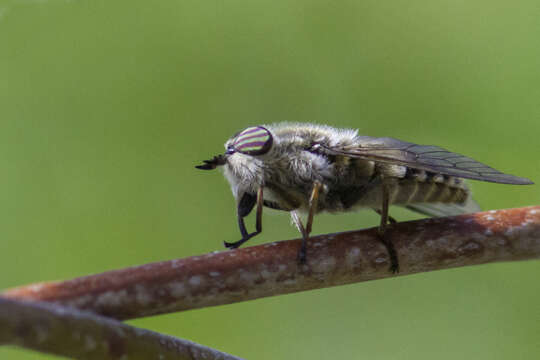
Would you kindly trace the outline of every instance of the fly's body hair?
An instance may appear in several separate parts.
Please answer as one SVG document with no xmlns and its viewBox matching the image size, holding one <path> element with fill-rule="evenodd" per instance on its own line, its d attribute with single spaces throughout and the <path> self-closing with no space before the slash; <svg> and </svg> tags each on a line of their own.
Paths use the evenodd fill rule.
<svg viewBox="0 0 540 360">
<path fill-rule="evenodd" d="M 264 199 L 273 205 L 267 207 L 288 211 L 297 210 L 307 213 L 309 206 L 309 200 L 314 182 L 318 180 L 322 185 L 318 201 L 317 212 L 327 212 L 334 213 L 369 208 L 380 209 L 381 199 L 380 191 L 381 177 L 391 178 L 393 189 L 390 199 L 390 204 L 401 205 L 423 202 L 465 203 L 470 193 L 465 183 L 451 177 L 409 168 L 401 165 L 381 164 L 365 160 L 336 155 L 328 155 L 317 150 L 321 147 L 352 146 L 358 143 L 357 130 L 338 130 L 322 125 L 290 124 L 263 126 L 274 134 L 274 144 L 269 152 L 259 157 L 255 157 L 237 152 L 229 156 L 224 168 L 224 173 L 236 198 L 240 200 L 244 193 L 255 194 L 260 184 L 266 188 Z M 226 148 L 231 144 L 232 139 L 226 143 Z"/>
</svg>

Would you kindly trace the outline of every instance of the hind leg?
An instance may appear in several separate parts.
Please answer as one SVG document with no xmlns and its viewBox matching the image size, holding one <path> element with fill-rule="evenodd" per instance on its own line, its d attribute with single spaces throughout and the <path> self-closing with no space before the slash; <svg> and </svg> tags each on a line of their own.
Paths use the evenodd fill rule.
<svg viewBox="0 0 540 360">
<path fill-rule="evenodd" d="M 382 205 L 381 210 L 375 210 L 381 217 L 380 226 L 379 224 L 378 234 L 381 241 L 385 246 L 388 252 L 390 259 L 390 271 L 393 273 L 399 273 L 399 264 L 397 254 L 391 239 L 386 232 L 388 226 L 388 222 L 394 223 L 397 221 L 388 215 L 389 209 L 389 185 L 383 180 L 381 185 L 382 191 Z"/>
</svg>

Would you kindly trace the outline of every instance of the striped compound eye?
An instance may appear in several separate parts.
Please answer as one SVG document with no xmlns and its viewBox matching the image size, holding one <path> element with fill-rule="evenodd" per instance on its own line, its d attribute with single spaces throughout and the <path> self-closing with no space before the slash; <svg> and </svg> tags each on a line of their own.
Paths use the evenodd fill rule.
<svg viewBox="0 0 540 360">
<path fill-rule="evenodd" d="M 246 129 L 237 135 L 232 145 L 235 150 L 241 153 L 249 155 L 260 155 L 264 154 L 270 150 L 273 140 L 272 136 L 269 131 L 265 128 L 261 126 L 256 127 L 251 127 Z"/>
</svg>

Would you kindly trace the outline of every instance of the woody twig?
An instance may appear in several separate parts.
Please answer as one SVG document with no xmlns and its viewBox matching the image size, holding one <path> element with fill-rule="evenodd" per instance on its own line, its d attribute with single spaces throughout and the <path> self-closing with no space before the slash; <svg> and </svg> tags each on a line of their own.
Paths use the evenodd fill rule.
<svg viewBox="0 0 540 360">
<path fill-rule="evenodd" d="M 112 319 L 55 304 L 0 298 L 0 345 L 15 345 L 39 351 L 82 360 L 115 360 L 122 359 L 141 360 L 152 359 L 175 360 L 241 360 L 238 358 L 192 342 L 133 327 Z"/>
<path fill-rule="evenodd" d="M 377 236 L 377 228 L 317 236 L 309 240 L 307 250 L 307 263 L 299 264 L 297 256 L 302 240 L 283 241 L 234 250 L 227 250 L 203 255 L 133 267 L 64 281 L 29 285 L 5 291 L 2 296 L 14 299 L 38 300 L 82 309 L 117 319 L 126 319 L 226 304 L 271 296 L 397 276 L 388 272 L 389 258 L 385 248 Z M 400 276 L 429 271 L 504 261 L 514 261 L 540 258 L 540 206 L 491 211 L 445 218 L 436 218 L 399 223 L 388 229 L 388 235 L 392 238 L 400 263 Z"/>
</svg>

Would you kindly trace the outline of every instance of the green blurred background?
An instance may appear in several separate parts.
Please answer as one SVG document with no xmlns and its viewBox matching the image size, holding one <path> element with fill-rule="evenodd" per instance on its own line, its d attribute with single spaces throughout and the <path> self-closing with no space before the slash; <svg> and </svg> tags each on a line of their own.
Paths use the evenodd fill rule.
<svg viewBox="0 0 540 360">
<path fill-rule="evenodd" d="M 192 166 L 222 151 L 224 141 L 235 132 L 251 125 L 284 121 L 313 122 L 360 129 L 364 135 L 395 137 L 418 143 L 439 145 L 468 155 L 507 172 L 540 181 L 540 1 L 528 1 L 249 1 L 181 0 L 139 1 L 0 0 L 0 289 L 45 280 L 65 279 L 127 266 L 220 250 L 222 241 L 238 240 L 233 197 L 221 174 L 198 171 Z M 137 320 L 130 324 L 185 338 L 249 359 L 530 359 L 540 357 L 540 261 L 470 267 L 321 290 Z M 517 187 L 476 182 L 472 185 L 477 199 L 486 210 L 540 204 L 539 186 Z M 375 226 L 378 216 L 368 211 L 337 216 L 323 215 L 316 219 L 315 234 Z M 252 244 L 298 237 L 286 214 L 265 212 L 264 231 Z M 49 359 L 56 358 L 19 349 L 0 348 L 0 359 Z M 391 209 L 400 221 L 419 217 L 406 210 Z"/>
</svg>

